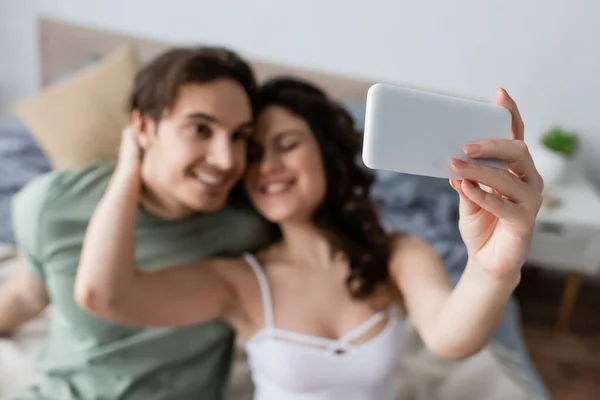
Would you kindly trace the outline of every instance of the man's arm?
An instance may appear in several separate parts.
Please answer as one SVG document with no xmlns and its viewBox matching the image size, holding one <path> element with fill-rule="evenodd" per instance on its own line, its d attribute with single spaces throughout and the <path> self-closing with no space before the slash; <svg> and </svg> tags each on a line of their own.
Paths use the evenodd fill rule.
<svg viewBox="0 0 600 400">
<path fill-rule="evenodd" d="M 103 319 L 125 325 L 157 327 L 179 327 L 232 316 L 237 306 L 236 289 L 225 276 L 240 264 L 240 260 L 205 260 L 194 265 L 180 266 L 154 272 L 144 272 L 136 269 L 135 248 L 136 218 L 141 187 L 140 167 L 119 165 L 116 170 L 105 193 L 94 211 L 86 231 L 76 278 L 75 297 L 77 304 L 84 310 Z"/>
<path fill-rule="evenodd" d="M 47 201 L 57 175 L 50 173 L 36 178 L 29 183 L 18 193 L 14 196 L 12 206 L 13 226 L 18 252 L 20 256 L 20 266 L 13 276 L 0 288 L 0 335 L 7 335 L 13 333 L 19 326 L 40 314 L 49 305 L 49 298 L 45 283 L 44 260 L 41 242 L 43 224 L 43 216 Z"/>
<path fill-rule="evenodd" d="M 13 276 L 9 279 L 7 283 L 0 288 L 0 336 L 4 336 L 12 334 L 15 330 L 23 324 L 39 315 L 47 306 L 49 302 L 45 284 L 32 276 L 28 271 L 24 260 L 20 260 L 21 264 L 19 268 Z"/>
</svg>

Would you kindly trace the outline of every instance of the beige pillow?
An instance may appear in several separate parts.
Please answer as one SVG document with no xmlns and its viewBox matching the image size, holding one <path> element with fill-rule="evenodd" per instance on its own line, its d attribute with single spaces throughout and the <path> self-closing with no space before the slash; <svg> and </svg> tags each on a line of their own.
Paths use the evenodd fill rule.
<svg viewBox="0 0 600 400">
<path fill-rule="evenodd" d="M 30 129 L 55 169 L 60 170 L 84 167 L 100 161 L 114 161 L 117 156 L 121 130 L 128 120 L 127 103 L 139 65 L 139 54 L 133 46 L 125 46 L 108 55 L 98 63 L 77 73 L 72 79 L 49 87 L 39 94 L 16 105 L 15 112 Z"/>
</svg>

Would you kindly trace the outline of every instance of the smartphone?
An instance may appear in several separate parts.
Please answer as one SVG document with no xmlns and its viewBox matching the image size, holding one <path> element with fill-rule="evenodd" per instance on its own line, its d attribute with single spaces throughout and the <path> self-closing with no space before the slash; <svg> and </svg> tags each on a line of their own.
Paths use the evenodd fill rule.
<svg viewBox="0 0 600 400">
<path fill-rule="evenodd" d="M 491 159 L 472 159 L 466 156 L 462 149 L 466 144 L 487 139 L 511 139 L 511 114 L 507 108 L 491 103 L 487 103 L 385 84 L 378 83 L 368 88 L 362 157 L 365 164 L 370 169 L 381 170 L 440 178 L 457 178 L 451 168 L 451 158 L 458 158 L 478 164 L 499 168 L 508 168 L 507 162 Z"/>
</svg>

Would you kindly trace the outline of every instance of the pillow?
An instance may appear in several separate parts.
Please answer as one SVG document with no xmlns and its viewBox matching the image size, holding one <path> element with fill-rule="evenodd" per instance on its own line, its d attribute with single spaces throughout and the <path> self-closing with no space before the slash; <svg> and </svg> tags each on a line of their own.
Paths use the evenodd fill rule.
<svg viewBox="0 0 600 400">
<path fill-rule="evenodd" d="M 16 105 L 15 112 L 31 130 L 54 169 L 61 170 L 79 168 L 98 162 L 116 160 L 121 131 L 128 119 L 126 104 L 139 64 L 139 55 L 133 46 L 125 46 L 108 55 L 96 64 L 87 68 L 76 74 L 70 80 L 53 84 L 41 93 Z"/>
<path fill-rule="evenodd" d="M 78 74 L 81 70 L 99 63 L 102 60 L 100 56 L 93 54 L 89 54 L 80 64 L 79 66 L 71 70 L 69 70 L 64 73 L 59 75 L 56 79 L 51 82 L 53 84 L 57 84 L 64 83 L 70 80 Z"/>
<path fill-rule="evenodd" d="M 356 129 L 362 132 L 364 130 L 366 109 L 366 100 L 350 100 L 341 103 L 354 119 Z"/>
<path fill-rule="evenodd" d="M 0 180 L 0 249 L 5 245 L 14 246 L 14 238 L 12 230 L 11 205 L 12 197 L 33 178 L 51 170 L 50 164 L 29 130 L 23 123 L 14 117 L 0 120 L 0 176 L 4 178 Z M 81 64 L 58 77 L 54 83 L 62 83 L 71 79 L 84 68 L 91 66 L 99 61 L 99 57 L 92 54 L 85 58 Z"/>
<path fill-rule="evenodd" d="M 31 179 L 50 170 L 50 164 L 25 126 L 17 121 L 0 124 L 0 244 L 14 244 L 14 238 L 12 233 L 11 200 L 14 194 L 18 191 Z"/>
</svg>

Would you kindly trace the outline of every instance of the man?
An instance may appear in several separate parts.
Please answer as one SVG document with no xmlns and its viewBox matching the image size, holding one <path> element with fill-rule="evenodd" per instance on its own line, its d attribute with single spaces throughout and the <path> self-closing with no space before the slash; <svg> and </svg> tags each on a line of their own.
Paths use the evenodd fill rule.
<svg viewBox="0 0 600 400">
<path fill-rule="evenodd" d="M 74 281 L 86 226 L 112 175 L 114 164 L 97 164 L 81 170 L 48 174 L 34 180 L 14 198 L 14 222 L 17 244 L 28 264 L 3 287 L 0 296 L 0 334 L 8 334 L 52 304 L 50 333 L 39 360 L 39 366 L 44 378 L 41 384 L 24 392 L 18 399 L 56 400 L 87 399 L 225 399 L 234 340 L 233 330 L 221 322 L 178 329 L 140 329 L 107 323 L 83 312 L 74 301 Z M 131 119 L 142 127 L 137 139 L 144 152 L 142 169 L 144 192 L 138 215 L 136 256 L 139 265 L 154 269 L 220 255 L 236 255 L 259 247 L 267 235 L 262 235 L 263 221 L 248 207 L 228 198 L 244 171 L 246 163 L 246 141 L 252 133 L 257 91 L 255 79 L 249 66 L 234 53 L 218 48 L 173 49 L 158 57 L 138 73 L 131 98 Z"/>
</svg>

